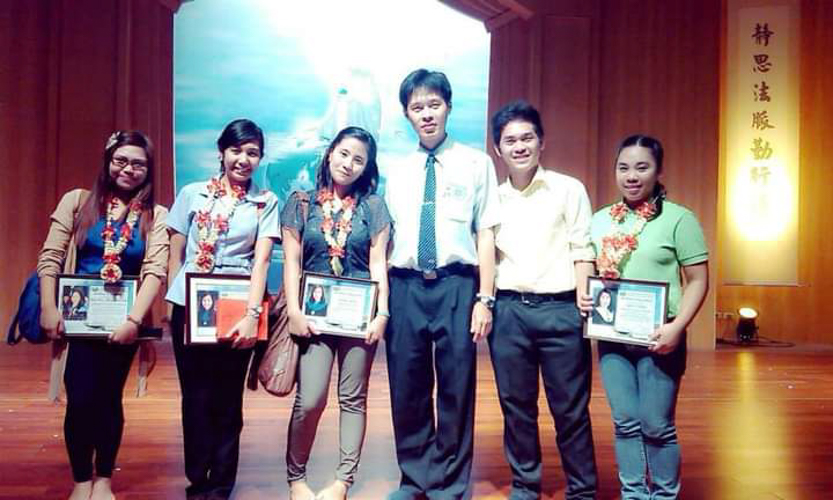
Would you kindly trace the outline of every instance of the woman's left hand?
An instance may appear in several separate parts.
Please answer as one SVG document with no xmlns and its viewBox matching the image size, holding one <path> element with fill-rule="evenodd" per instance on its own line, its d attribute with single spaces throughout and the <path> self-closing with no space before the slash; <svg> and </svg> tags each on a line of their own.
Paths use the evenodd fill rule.
<svg viewBox="0 0 833 500">
<path fill-rule="evenodd" d="M 667 323 L 659 327 L 655 332 L 652 340 L 656 341 L 656 344 L 650 347 L 650 350 L 658 354 L 667 354 L 673 352 L 679 344 L 682 338 L 682 333 L 684 329 L 678 326 L 672 322 L 673 323 Z"/>
<path fill-rule="evenodd" d="M 368 331 L 365 343 L 369 345 L 373 344 L 383 338 L 388 320 L 388 317 L 384 316 L 377 316 L 371 321 Z"/>
<path fill-rule="evenodd" d="M 113 343 L 120 344 L 131 344 L 135 342 L 138 335 L 139 329 L 137 325 L 130 321 L 126 321 L 114 330 L 110 335 L 108 340 Z"/>
<path fill-rule="evenodd" d="M 239 349 L 247 349 L 255 346 L 257 339 L 257 333 L 258 319 L 251 316 L 247 315 L 236 323 L 234 327 L 229 331 L 228 336 L 232 339 L 232 348 Z"/>
</svg>

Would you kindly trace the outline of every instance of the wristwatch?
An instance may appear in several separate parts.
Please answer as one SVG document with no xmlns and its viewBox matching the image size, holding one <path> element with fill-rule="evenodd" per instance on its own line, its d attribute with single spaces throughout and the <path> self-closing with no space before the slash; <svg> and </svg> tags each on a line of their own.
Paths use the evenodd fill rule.
<svg viewBox="0 0 833 500">
<path fill-rule="evenodd" d="M 493 309 L 495 302 L 495 296 L 478 293 L 476 296 L 477 301 L 481 303 L 486 306 L 489 310 Z"/>
<path fill-rule="evenodd" d="M 246 313 L 246 315 L 256 319 L 259 319 L 263 311 L 263 307 L 262 306 L 258 306 L 256 307 L 248 307 Z"/>
</svg>

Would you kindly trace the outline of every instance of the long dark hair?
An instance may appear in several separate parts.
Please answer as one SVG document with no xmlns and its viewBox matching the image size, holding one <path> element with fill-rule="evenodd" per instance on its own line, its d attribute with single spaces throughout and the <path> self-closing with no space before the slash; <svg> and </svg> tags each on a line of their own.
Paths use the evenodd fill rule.
<svg viewBox="0 0 833 500">
<path fill-rule="evenodd" d="M 340 131 L 330 144 L 318 168 L 316 179 L 316 190 L 327 189 L 332 189 L 333 183 L 330 168 L 329 157 L 339 143 L 346 138 L 354 138 L 364 143 L 367 150 L 367 157 L 364 171 L 352 185 L 352 193 L 358 199 L 376 192 L 378 184 L 379 173 L 376 159 L 377 151 L 376 142 L 370 133 L 360 127 L 350 126 Z"/>
<path fill-rule="evenodd" d="M 638 146 L 648 149 L 651 153 L 656 165 L 658 175 L 663 172 L 664 149 L 660 141 L 653 137 L 641 134 L 635 134 L 624 139 L 619 146 L 617 150 L 614 162 L 614 170 L 616 167 L 619 156 L 623 149 L 633 146 Z M 652 195 L 657 209 L 655 217 L 662 213 L 662 205 L 667 195 L 667 188 L 657 179 Z"/>
<path fill-rule="evenodd" d="M 144 149 L 147 161 L 147 171 L 145 181 L 132 192 L 132 199 L 141 202 L 142 210 L 139 226 L 144 240 L 153 224 L 153 211 L 155 203 L 154 178 L 155 167 L 154 158 L 154 147 L 152 142 L 144 133 L 133 130 L 121 130 L 113 133 L 106 143 L 103 155 L 102 168 L 86 200 L 80 210 L 75 225 L 74 235 L 79 248 L 84 245 L 89 230 L 102 217 L 106 215 L 108 200 L 117 189 L 115 183 L 110 174 L 110 165 L 115 151 L 124 146 L 134 146 Z"/>
<path fill-rule="evenodd" d="M 76 292 L 80 296 L 80 300 L 78 306 L 82 306 L 86 303 L 87 299 L 86 294 L 86 290 L 82 287 L 73 287 L 70 293 L 70 304 L 72 304 L 72 297 Z"/>
</svg>

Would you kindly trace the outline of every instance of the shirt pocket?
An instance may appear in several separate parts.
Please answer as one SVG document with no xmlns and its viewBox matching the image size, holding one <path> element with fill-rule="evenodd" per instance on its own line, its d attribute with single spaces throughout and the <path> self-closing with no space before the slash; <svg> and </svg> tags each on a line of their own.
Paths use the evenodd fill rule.
<svg viewBox="0 0 833 500">
<path fill-rule="evenodd" d="M 566 232 L 568 229 L 566 218 L 567 215 L 563 203 L 548 203 L 540 213 L 533 213 L 527 214 L 533 219 L 537 221 L 536 225 L 540 224 L 540 227 L 546 232 Z"/>
<path fill-rule="evenodd" d="M 441 211 L 441 216 L 447 219 L 458 223 L 471 224 L 473 213 L 473 193 L 471 187 L 458 182 L 450 182 L 444 186 L 440 195 L 440 203 L 438 207 Z"/>
</svg>

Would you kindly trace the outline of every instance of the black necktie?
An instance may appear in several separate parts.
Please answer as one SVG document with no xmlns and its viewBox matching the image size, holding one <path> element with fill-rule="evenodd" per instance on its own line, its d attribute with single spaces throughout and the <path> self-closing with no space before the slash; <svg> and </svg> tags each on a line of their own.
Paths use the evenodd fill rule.
<svg viewBox="0 0 833 500">
<path fill-rule="evenodd" d="M 437 266 L 436 233 L 435 223 L 436 213 L 435 205 L 436 189 L 435 163 L 436 158 L 433 152 L 429 152 L 426 162 L 425 171 L 425 181 L 424 196 L 420 216 L 419 237 L 418 246 L 417 263 L 421 270 L 426 271 L 433 271 Z"/>
</svg>

